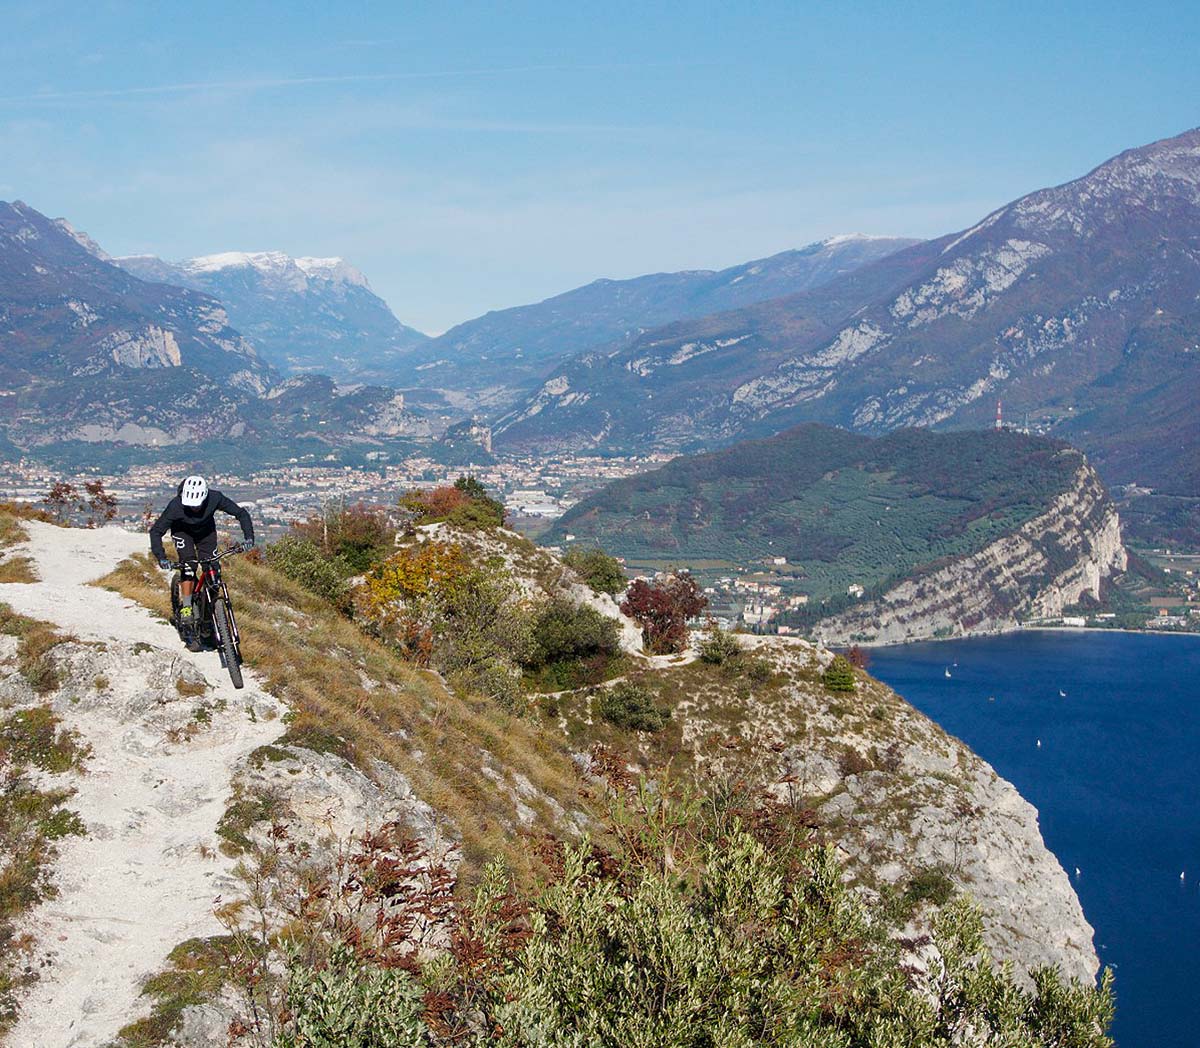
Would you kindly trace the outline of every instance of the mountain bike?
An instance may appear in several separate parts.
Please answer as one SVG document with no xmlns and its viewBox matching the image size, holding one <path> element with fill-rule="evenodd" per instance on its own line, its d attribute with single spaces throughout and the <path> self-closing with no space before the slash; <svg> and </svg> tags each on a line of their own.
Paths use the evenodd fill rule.
<svg viewBox="0 0 1200 1048">
<path fill-rule="evenodd" d="M 234 687 L 239 690 L 244 687 L 241 666 L 240 638 L 228 589 L 222 577 L 219 563 L 222 558 L 244 551 L 240 545 L 220 551 L 215 556 L 197 561 L 197 575 L 192 599 L 194 627 L 201 642 L 207 642 L 218 649 L 222 666 L 227 669 Z M 179 614 L 181 605 L 180 590 L 180 573 L 175 571 L 171 580 L 172 623 L 182 634 L 183 624 Z"/>
</svg>

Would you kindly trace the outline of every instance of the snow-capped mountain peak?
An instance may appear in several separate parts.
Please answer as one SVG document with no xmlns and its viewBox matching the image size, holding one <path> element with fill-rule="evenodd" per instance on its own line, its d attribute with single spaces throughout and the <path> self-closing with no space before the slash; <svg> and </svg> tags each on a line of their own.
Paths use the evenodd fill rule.
<svg viewBox="0 0 1200 1048">
<path fill-rule="evenodd" d="M 824 238 L 820 243 L 826 247 L 832 247 L 848 243 L 891 240 L 896 239 L 885 235 L 866 234 L 858 232 L 839 234 Z"/>
<path fill-rule="evenodd" d="M 117 264 L 141 279 L 180 285 L 209 294 L 223 303 L 234 326 L 256 345 L 266 359 L 286 373 L 321 371 L 340 379 L 369 377 L 375 381 L 389 378 L 403 352 L 426 341 L 426 336 L 400 323 L 358 269 L 339 257 L 293 257 L 281 251 L 228 251 L 167 263 L 153 256 L 136 256 L 118 259 Z"/>
<path fill-rule="evenodd" d="M 178 263 L 179 268 L 194 274 L 208 274 L 230 269 L 251 268 L 265 276 L 296 280 L 312 279 L 369 288 L 369 284 L 363 273 L 340 257 L 293 257 L 279 251 L 247 252 L 231 251 L 191 258 Z"/>
</svg>

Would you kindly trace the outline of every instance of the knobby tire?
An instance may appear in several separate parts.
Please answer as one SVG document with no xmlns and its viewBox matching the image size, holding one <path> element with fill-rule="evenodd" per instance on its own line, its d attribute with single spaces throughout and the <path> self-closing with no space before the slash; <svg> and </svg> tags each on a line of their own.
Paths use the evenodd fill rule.
<svg viewBox="0 0 1200 1048">
<path fill-rule="evenodd" d="M 231 679 L 236 690 L 244 687 L 240 660 L 234 640 L 224 600 L 218 598 L 213 605 L 213 616 L 221 652 L 223 656 Z"/>
</svg>

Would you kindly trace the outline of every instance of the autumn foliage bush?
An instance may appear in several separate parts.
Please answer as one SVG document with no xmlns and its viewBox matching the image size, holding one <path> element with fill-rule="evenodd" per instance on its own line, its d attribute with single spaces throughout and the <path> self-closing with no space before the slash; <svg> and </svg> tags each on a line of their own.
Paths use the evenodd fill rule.
<svg viewBox="0 0 1200 1048">
<path fill-rule="evenodd" d="M 328 506 L 321 512 L 293 525 L 293 535 L 310 543 L 326 557 L 333 560 L 349 574 L 364 572 L 386 557 L 393 547 L 396 531 L 385 509 L 361 502 L 348 506 Z"/>
<path fill-rule="evenodd" d="M 633 618 L 642 627 L 644 646 L 652 654 L 666 654 L 684 651 L 688 641 L 687 621 L 701 613 L 708 603 L 698 583 L 689 575 L 681 573 L 653 581 L 638 579 L 633 582 L 620 606 L 621 611 Z"/>
<path fill-rule="evenodd" d="M 469 530 L 486 529 L 504 525 L 505 511 L 504 504 L 489 495 L 485 487 L 475 477 L 463 476 L 453 484 L 425 490 L 412 490 L 401 497 L 400 508 L 411 516 L 415 525 L 443 522 Z"/>
</svg>

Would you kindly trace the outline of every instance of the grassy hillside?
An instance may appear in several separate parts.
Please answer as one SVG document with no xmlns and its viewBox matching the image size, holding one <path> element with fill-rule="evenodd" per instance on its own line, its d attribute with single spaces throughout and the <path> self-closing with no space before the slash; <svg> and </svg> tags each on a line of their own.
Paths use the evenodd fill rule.
<svg viewBox="0 0 1200 1048">
<path fill-rule="evenodd" d="M 765 440 L 744 442 L 716 453 L 679 458 L 661 469 L 615 482 L 566 513 L 549 538 L 562 541 L 568 532 L 631 559 L 668 560 L 684 565 L 707 561 L 747 565 L 767 557 L 785 557 L 794 588 L 818 600 L 844 593 L 851 582 L 875 590 L 940 560 L 972 553 L 1042 512 L 1048 501 L 1067 487 L 1083 456 L 1059 442 L 1005 431 L 939 433 L 906 429 L 877 439 L 810 423 Z"/>
</svg>

